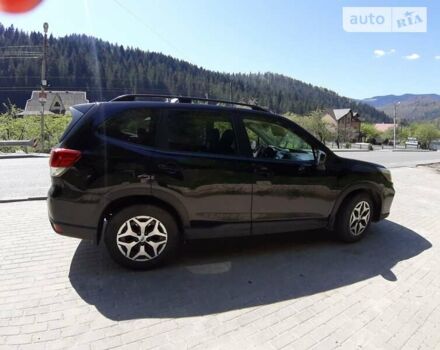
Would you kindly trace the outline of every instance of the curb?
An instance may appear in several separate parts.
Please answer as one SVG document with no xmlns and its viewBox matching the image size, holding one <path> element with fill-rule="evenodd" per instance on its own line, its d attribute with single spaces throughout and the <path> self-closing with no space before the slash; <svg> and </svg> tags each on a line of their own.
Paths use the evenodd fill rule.
<svg viewBox="0 0 440 350">
<path fill-rule="evenodd" d="M 0 204 L 7 203 L 21 202 L 34 201 L 46 200 L 47 198 L 47 196 L 43 197 L 31 197 L 25 198 L 7 199 L 0 199 Z"/>
<path fill-rule="evenodd" d="M 343 153 L 344 152 L 372 152 L 372 150 L 364 149 L 329 149 L 333 152 L 337 152 L 335 153 L 339 152 Z"/>
<path fill-rule="evenodd" d="M 48 154 L 40 153 L 36 154 L 0 154 L 0 159 L 11 159 L 24 158 L 47 158 L 51 155 Z"/>
</svg>

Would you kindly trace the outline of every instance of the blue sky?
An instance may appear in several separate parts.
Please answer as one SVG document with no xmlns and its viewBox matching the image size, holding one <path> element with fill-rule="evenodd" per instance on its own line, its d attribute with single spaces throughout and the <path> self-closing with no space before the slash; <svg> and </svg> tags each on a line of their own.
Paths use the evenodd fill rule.
<svg viewBox="0 0 440 350">
<path fill-rule="evenodd" d="M 0 22 L 28 31 L 40 30 L 44 21 L 50 22 L 49 32 L 58 37 L 73 33 L 85 33 L 116 43 L 171 55 L 209 69 L 227 72 L 261 72 L 270 71 L 287 75 L 315 85 L 326 87 L 348 97 L 364 98 L 376 95 L 412 93 L 440 93 L 440 1 L 389 1 L 283 0 L 274 1 L 260 0 L 143 0 L 44 0 L 42 4 L 34 10 L 24 15 L 12 15 L 0 14 Z M 342 28 L 342 6 L 426 6 L 428 10 L 428 33 L 347 33 Z"/>
</svg>

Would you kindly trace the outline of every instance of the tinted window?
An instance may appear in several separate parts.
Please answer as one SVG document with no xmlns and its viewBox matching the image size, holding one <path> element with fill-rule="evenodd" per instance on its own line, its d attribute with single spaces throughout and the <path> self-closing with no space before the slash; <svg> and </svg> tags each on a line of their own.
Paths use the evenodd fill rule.
<svg viewBox="0 0 440 350">
<path fill-rule="evenodd" d="M 59 140 L 60 142 L 64 140 L 65 138 L 82 117 L 82 116 L 90 110 L 93 106 L 93 104 L 86 104 L 84 105 L 78 105 L 74 107 L 70 107 L 71 114 L 72 118 L 69 124 L 62 135 Z"/>
<path fill-rule="evenodd" d="M 169 113 L 166 124 L 167 130 L 167 148 L 174 151 L 194 152 L 198 152 L 222 154 L 236 154 L 236 142 L 232 124 L 230 117 L 226 114 L 214 112 L 184 111 L 174 111 Z"/>
<path fill-rule="evenodd" d="M 292 130 L 277 122 L 250 118 L 243 120 L 254 158 L 266 158 L 280 160 L 305 161 L 314 161 L 314 156 L 313 149 L 310 144 Z"/>
<path fill-rule="evenodd" d="M 129 142 L 145 146 L 154 146 L 155 130 L 158 112 L 153 110 L 145 109 L 130 109 L 132 110 L 127 110 L 116 115 L 107 120 L 99 129 L 100 132 L 110 137 Z"/>
</svg>

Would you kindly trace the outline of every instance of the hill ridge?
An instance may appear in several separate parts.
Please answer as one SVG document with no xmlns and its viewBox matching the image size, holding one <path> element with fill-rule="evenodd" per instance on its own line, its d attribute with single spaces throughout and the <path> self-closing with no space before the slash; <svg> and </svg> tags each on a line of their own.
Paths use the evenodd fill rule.
<svg viewBox="0 0 440 350">
<path fill-rule="evenodd" d="M 109 100 L 118 95 L 128 93 L 169 93 L 181 95 L 227 99 L 231 98 L 236 101 L 253 101 L 278 113 L 291 112 L 304 115 L 316 109 L 333 108 L 351 108 L 359 111 L 360 115 L 367 120 L 381 122 L 389 119 L 385 114 L 368 105 L 340 95 L 324 87 L 318 87 L 282 74 L 268 72 L 264 73 L 228 73 L 213 71 L 168 55 L 115 44 L 87 35 L 73 34 L 58 38 L 49 37 L 48 80 L 53 90 L 85 90 L 90 101 Z M 0 64 L 0 102 L 5 102 L 8 98 L 20 107 L 24 107 L 25 102 L 31 96 L 31 91 L 39 88 L 40 74 L 40 66 L 35 60 L 13 59 L 1 59 Z M 11 45 L 41 45 L 43 34 L 33 32 L 27 33 L 12 27 L 6 28 L 0 24 L 0 47 Z"/>
</svg>

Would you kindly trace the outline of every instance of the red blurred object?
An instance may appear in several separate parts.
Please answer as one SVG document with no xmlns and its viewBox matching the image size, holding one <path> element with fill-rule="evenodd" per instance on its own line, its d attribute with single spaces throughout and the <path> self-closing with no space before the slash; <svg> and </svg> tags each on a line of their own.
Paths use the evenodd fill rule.
<svg viewBox="0 0 440 350">
<path fill-rule="evenodd" d="M 54 148 L 56 149 L 52 149 L 50 159 L 50 167 L 65 168 L 71 167 L 72 166 L 79 160 L 81 156 L 81 152 L 77 150 L 68 149 L 62 148 Z"/>
<path fill-rule="evenodd" d="M 61 234 L 59 233 L 63 233 L 63 231 L 62 227 L 58 224 L 53 223 L 52 225 L 53 229 L 55 232 Z"/>
<path fill-rule="evenodd" d="M 27 12 L 33 9 L 43 1 L 41 0 L 0 0 L 0 11 L 11 13 L 22 13 Z"/>
</svg>

